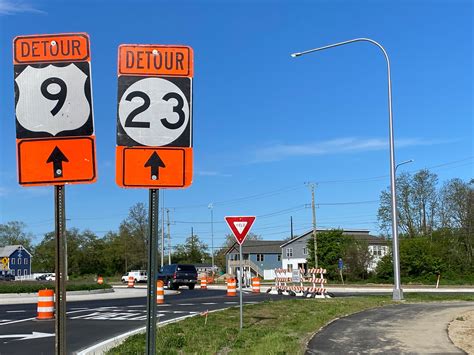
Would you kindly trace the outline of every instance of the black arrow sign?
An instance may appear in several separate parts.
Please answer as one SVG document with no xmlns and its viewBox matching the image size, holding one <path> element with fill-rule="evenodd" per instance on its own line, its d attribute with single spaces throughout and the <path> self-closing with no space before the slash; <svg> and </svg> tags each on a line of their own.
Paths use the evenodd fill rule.
<svg viewBox="0 0 474 355">
<path fill-rule="evenodd" d="M 151 173 L 150 178 L 153 180 L 158 180 L 159 178 L 159 168 L 162 167 L 162 168 L 166 167 L 165 165 L 159 156 L 156 152 L 153 152 L 152 154 L 144 166 L 146 167 L 150 167 Z"/>
<path fill-rule="evenodd" d="M 65 162 L 70 162 L 60 149 L 56 146 L 50 155 L 46 163 L 53 163 L 53 168 L 54 178 L 59 178 L 63 176 L 63 172 L 62 163 Z"/>
</svg>

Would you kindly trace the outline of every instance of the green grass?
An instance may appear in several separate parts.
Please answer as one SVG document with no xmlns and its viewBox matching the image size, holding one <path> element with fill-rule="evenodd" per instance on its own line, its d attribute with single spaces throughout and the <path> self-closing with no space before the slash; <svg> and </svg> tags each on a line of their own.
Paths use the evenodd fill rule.
<svg viewBox="0 0 474 355">
<path fill-rule="evenodd" d="M 309 299 L 293 298 L 281 301 L 267 301 L 254 305 L 244 306 L 243 330 L 239 333 L 239 308 L 235 307 L 222 311 L 209 314 L 206 326 L 204 317 L 198 316 L 158 328 L 156 342 L 156 352 L 162 354 L 303 354 L 307 343 L 314 333 L 333 319 L 367 309 L 392 304 L 391 296 L 372 296 L 325 299 Z M 138 334 L 129 338 L 122 344 L 110 350 L 107 354 L 143 354 L 145 350 L 145 334 Z M 474 295 L 405 294 L 407 302 L 417 302 L 451 300 L 461 300 L 474 301 Z"/>
<path fill-rule="evenodd" d="M 26 281 L 22 282 L 18 281 L 9 281 L 7 282 L 0 282 L 0 294 L 13 293 L 36 293 L 40 290 L 45 289 L 55 289 L 55 282 L 51 281 L 50 282 L 46 281 L 39 282 L 31 281 Z M 108 284 L 99 285 L 93 282 L 79 282 L 69 281 L 66 285 L 67 292 L 68 291 L 95 290 L 100 289 L 108 289 L 112 287 Z"/>
</svg>

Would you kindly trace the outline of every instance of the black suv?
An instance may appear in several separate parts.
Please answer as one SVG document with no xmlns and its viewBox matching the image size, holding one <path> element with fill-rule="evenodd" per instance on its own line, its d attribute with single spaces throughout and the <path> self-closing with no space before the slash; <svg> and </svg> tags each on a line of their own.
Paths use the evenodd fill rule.
<svg viewBox="0 0 474 355">
<path fill-rule="evenodd" d="M 171 265 L 166 265 L 161 268 L 157 276 L 157 280 L 162 280 L 167 287 L 174 290 L 178 289 L 181 285 L 188 286 L 190 290 L 193 290 L 197 281 L 197 273 L 196 269 L 194 265 L 182 264 L 169 264 Z"/>
</svg>

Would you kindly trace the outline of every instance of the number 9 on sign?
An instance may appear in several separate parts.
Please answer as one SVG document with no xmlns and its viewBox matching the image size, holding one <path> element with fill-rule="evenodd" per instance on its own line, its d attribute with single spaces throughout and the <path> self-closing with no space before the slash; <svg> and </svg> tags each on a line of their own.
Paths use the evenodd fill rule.
<svg viewBox="0 0 474 355">
<path fill-rule="evenodd" d="M 190 124 L 190 78 L 178 78 L 173 81 L 159 77 L 141 78 L 131 83 L 126 82 L 132 78 L 119 77 L 119 99 L 118 116 L 121 128 L 127 136 L 137 143 L 146 146 L 167 146 L 179 141 L 183 142 L 183 135 L 190 135 L 190 129 L 187 129 Z M 190 137 L 184 137 L 184 143 L 177 144 L 190 146 Z M 119 138 L 118 145 L 130 145 L 121 143 Z"/>
</svg>

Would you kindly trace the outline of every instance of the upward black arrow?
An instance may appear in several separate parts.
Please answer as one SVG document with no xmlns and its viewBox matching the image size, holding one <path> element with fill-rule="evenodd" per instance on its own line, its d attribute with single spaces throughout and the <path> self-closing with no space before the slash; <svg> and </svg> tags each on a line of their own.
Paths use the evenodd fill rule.
<svg viewBox="0 0 474 355">
<path fill-rule="evenodd" d="M 159 168 L 162 167 L 162 168 L 166 167 L 164 163 L 156 152 L 154 151 L 150 157 L 145 164 L 144 167 L 150 167 L 151 172 L 150 177 L 153 180 L 158 180 L 159 178 Z"/>
<path fill-rule="evenodd" d="M 46 163 L 53 163 L 53 168 L 54 178 L 59 178 L 63 176 L 63 172 L 62 163 L 65 162 L 69 162 L 67 158 L 60 149 L 56 146 L 48 158 Z"/>
</svg>

